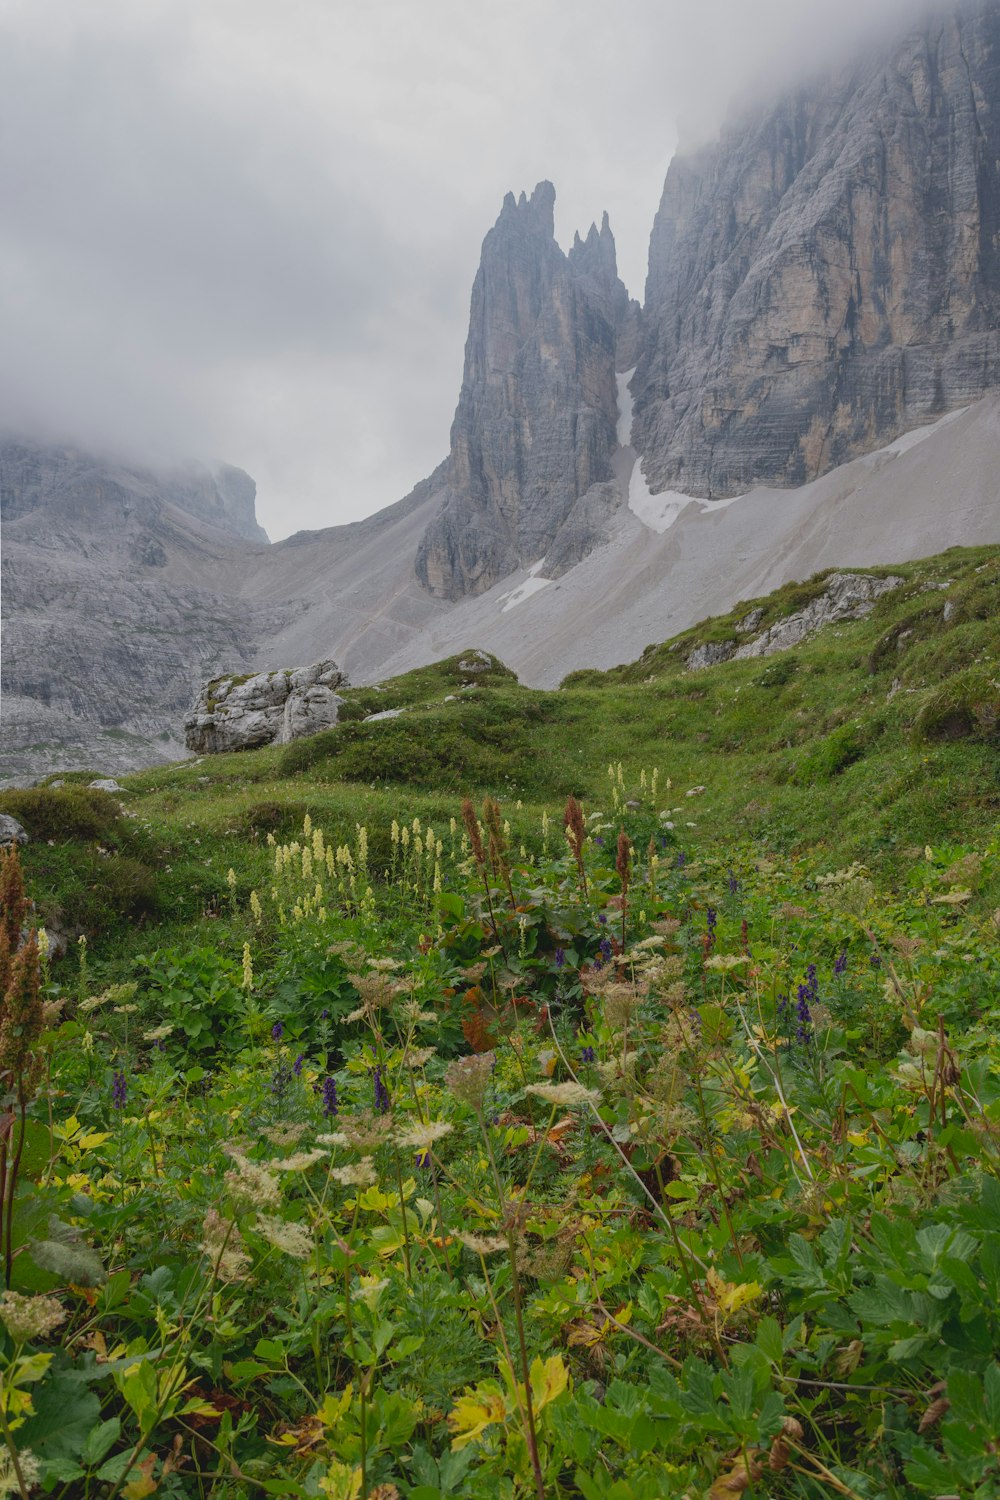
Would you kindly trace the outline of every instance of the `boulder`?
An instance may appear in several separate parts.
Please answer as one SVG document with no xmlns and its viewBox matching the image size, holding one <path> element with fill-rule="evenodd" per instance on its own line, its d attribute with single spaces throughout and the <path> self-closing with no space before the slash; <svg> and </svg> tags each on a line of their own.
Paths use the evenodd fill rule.
<svg viewBox="0 0 1000 1500">
<path fill-rule="evenodd" d="M 26 831 L 18 821 L 6 814 L 0 814 L 0 847 L 7 847 L 24 845 L 30 840 Z"/>
<path fill-rule="evenodd" d="M 336 725 L 342 701 L 335 689 L 348 686 L 348 678 L 333 660 L 324 660 L 298 670 L 285 669 L 250 675 L 218 678 L 206 684 L 184 724 L 186 747 L 197 754 L 225 753 L 277 743 L 282 745 Z"/>
<path fill-rule="evenodd" d="M 110 794 L 121 793 L 126 790 L 117 781 L 112 778 L 101 778 L 93 781 L 88 784 L 91 789 L 98 789 Z"/>
</svg>

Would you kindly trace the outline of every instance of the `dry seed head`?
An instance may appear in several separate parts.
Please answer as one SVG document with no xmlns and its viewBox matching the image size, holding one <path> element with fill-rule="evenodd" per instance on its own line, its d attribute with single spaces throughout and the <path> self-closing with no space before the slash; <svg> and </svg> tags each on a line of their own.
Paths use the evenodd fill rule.
<svg viewBox="0 0 1000 1500">
<path fill-rule="evenodd" d="M 477 1113 L 481 1112 L 492 1069 L 495 1061 L 495 1054 L 491 1051 L 456 1059 L 448 1067 L 445 1074 L 445 1081 L 455 1098 L 471 1107 Z"/>
</svg>

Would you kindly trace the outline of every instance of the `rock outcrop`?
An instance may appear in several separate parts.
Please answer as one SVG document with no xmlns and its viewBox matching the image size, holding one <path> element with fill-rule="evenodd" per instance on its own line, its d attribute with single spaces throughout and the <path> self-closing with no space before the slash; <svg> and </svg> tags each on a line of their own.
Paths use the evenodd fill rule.
<svg viewBox="0 0 1000 1500">
<path fill-rule="evenodd" d="M 349 684 L 336 662 L 325 660 L 303 669 L 273 671 L 246 676 L 222 677 L 206 684 L 184 725 L 187 748 L 197 754 L 213 754 L 257 748 L 271 743 L 284 744 L 335 725 L 343 701 L 334 690 Z"/>
<path fill-rule="evenodd" d="M 529 199 L 508 194 L 497 222 L 486 237 L 473 290 L 462 389 L 452 429 L 444 504 L 421 540 L 416 559 L 417 578 L 433 596 L 449 600 L 483 592 L 518 568 L 546 559 L 546 576 L 552 577 L 574 565 L 605 536 L 604 520 L 620 501 L 611 461 L 616 447 L 617 393 L 615 377 L 621 340 L 622 358 L 634 358 L 638 337 L 638 314 L 617 274 L 615 245 L 607 217 L 565 255 L 554 239 L 554 187 L 542 181 Z"/>
<path fill-rule="evenodd" d="M 712 498 L 739 495 L 757 484 L 798 485 L 920 424 L 969 403 L 1000 383 L 1000 9 L 995 0 L 974 0 L 918 22 L 904 40 L 837 76 L 787 96 L 778 106 L 737 122 L 715 146 L 673 159 L 651 239 L 641 359 L 632 386 L 635 403 L 634 438 L 650 488 Z"/>
<path fill-rule="evenodd" d="M 823 590 L 803 609 L 778 620 L 750 641 L 740 646 L 735 640 L 710 643 L 698 647 L 687 656 L 686 665 L 689 670 L 699 670 L 727 661 L 769 656 L 791 649 L 823 627 L 840 621 L 861 619 L 871 612 L 880 598 L 901 585 L 905 580 L 895 575 L 883 577 L 853 573 L 835 573 L 826 579 Z M 737 624 L 736 630 L 744 634 L 760 625 L 764 611 L 757 609 Z M 752 627 L 747 622 L 755 617 Z"/>
</svg>

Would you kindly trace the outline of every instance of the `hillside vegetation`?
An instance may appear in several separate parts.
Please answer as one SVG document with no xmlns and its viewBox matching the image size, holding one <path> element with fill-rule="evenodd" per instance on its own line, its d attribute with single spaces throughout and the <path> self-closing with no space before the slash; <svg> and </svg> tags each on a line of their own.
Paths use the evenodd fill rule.
<svg viewBox="0 0 1000 1500">
<path fill-rule="evenodd" d="M 469 654 L 348 695 L 338 728 L 287 747 L 170 766 L 129 778 L 120 798 L 88 788 L 91 772 L 0 797 L 33 840 L 0 868 L 0 1061 L 10 1107 L 0 1139 L 0 1429 L 0 1492 L 78 1497 L 520 1497 L 976 1497 L 1000 1494 L 1000 881 L 996 827 L 1000 549 L 964 550 L 892 571 L 905 579 L 866 619 L 830 627 L 789 653 L 688 672 L 685 659 L 760 606 L 762 629 L 822 592 L 822 577 L 751 602 L 609 673 L 577 673 L 555 693 L 525 690 L 499 662 Z"/>
</svg>

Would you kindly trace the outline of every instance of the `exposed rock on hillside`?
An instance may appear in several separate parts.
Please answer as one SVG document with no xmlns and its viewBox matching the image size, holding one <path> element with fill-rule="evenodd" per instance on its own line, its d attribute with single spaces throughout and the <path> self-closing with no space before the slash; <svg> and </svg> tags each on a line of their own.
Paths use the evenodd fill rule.
<svg viewBox="0 0 1000 1500">
<path fill-rule="evenodd" d="M 200 754 L 220 753 L 255 748 L 272 743 L 284 744 L 335 725 L 343 701 L 334 690 L 348 685 L 347 678 L 334 661 L 325 660 L 303 669 L 274 671 L 244 677 L 234 676 L 214 680 L 205 685 L 191 714 L 184 722 L 187 749 Z"/>
<path fill-rule="evenodd" d="M 923 21 L 886 56 L 873 57 L 821 87 L 815 83 L 753 119 L 740 119 L 716 145 L 671 163 L 651 240 L 642 354 L 635 380 L 635 441 L 651 488 L 716 498 L 742 493 L 755 484 L 799 485 L 914 426 L 968 403 L 1000 383 L 1000 9 L 995 0 L 972 0 L 951 13 Z"/>
<path fill-rule="evenodd" d="M 905 580 L 897 576 L 880 577 L 853 573 L 835 573 L 826 580 L 823 591 L 802 610 L 780 619 L 749 642 L 739 646 L 735 640 L 707 643 L 696 648 L 687 656 L 686 665 L 689 670 L 700 670 L 726 661 L 768 656 L 793 648 L 825 626 L 839 621 L 860 619 L 871 613 L 880 597 L 901 585 Z M 746 633 L 748 629 L 757 629 L 764 612 L 758 608 L 736 626 L 737 632 Z M 750 619 L 755 619 L 754 625 L 747 625 Z"/>
<path fill-rule="evenodd" d="M 452 432 L 444 505 L 423 536 L 416 559 L 417 577 L 433 596 L 450 600 L 484 591 L 522 565 L 546 559 L 548 578 L 574 565 L 605 537 L 604 517 L 619 501 L 611 461 L 616 445 L 617 397 L 615 377 L 619 339 L 624 358 L 634 357 L 639 313 L 618 277 L 614 241 L 607 218 L 565 256 L 553 237 L 554 187 L 542 181 L 529 199 L 508 194 L 496 224 L 486 237 L 473 290 L 463 383 Z"/>
</svg>

